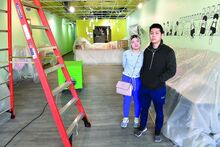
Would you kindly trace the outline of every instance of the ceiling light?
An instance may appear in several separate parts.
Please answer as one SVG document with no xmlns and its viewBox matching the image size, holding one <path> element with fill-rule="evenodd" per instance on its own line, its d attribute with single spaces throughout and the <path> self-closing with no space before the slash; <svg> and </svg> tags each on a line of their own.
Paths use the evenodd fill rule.
<svg viewBox="0 0 220 147">
<path fill-rule="evenodd" d="M 140 9 L 142 8 L 143 4 L 141 3 L 139 3 L 137 7 Z"/>
<path fill-rule="evenodd" d="M 72 6 L 69 7 L 69 12 L 72 13 L 76 12 L 75 11 L 75 8 Z"/>
</svg>

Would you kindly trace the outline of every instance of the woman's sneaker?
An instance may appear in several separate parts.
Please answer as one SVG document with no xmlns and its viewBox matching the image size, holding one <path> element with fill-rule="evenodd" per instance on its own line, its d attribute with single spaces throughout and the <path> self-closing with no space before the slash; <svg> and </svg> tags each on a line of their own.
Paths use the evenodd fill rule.
<svg viewBox="0 0 220 147">
<path fill-rule="evenodd" d="M 136 129 L 137 128 L 140 126 L 139 123 L 134 122 L 133 127 L 134 128 Z"/>
<path fill-rule="evenodd" d="M 129 119 L 127 118 L 123 118 L 122 123 L 121 121 L 121 126 L 122 128 L 126 128 L 129 122 Z"/>
<path fill-rule="evenodd" d="M 136 128 L 138 128 L 140 126 L 139 119 L 140 118 L 135 118 L 134 121 L 133 127 Z"/>
</svg>

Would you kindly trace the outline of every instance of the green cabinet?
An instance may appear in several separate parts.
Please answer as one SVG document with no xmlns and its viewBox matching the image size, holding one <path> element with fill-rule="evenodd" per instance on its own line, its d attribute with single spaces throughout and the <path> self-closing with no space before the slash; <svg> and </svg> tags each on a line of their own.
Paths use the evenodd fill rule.
<svg viewBox="0 0 220 147">
<path fill-rule="evenodd" d="M 65 64 L 69 73 L 71 78 L 75 81 L 75 89 L 82 89 L 83 87 L 83 66 L 82 61 L 65 61 Z M 63 84 L 66 80 L 60 68 L 58 71 L 58 83 L 59 85 Z"/>
</svg>

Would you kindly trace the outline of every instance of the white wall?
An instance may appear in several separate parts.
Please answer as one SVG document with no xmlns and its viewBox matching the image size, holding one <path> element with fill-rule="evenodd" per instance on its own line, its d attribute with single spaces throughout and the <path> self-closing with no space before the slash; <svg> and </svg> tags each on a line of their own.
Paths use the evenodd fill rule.
<svg viewBox="0 0 220 147">
<path fill-rule="evenodd" d="M 148 30 L 150 25 L 155 22 L 160 23 L 164 26 L 165 31 L 169 30 L 167 26 L 167 21 L 169 21 L 169 27 L 173 29 L 177 20 L 179 23 L 177 36 L 174 36 L 174 32 L 171 36 L 164 36 L 164 41 L 171 46 L 179 48 L 205 49 L 212 50 L 219 52 L 220 50 L 219 44 L 220 40 L 220 18 L 218 19 L 217 24 L 217 30 L 213 37 L 210 34 L 210 26 L 213 20 L 214 13 L 217 13 L 220 15 L 220 7 L 218 13 L 217 9 L 213 10 L 214 6 L 220 6 L 220 0 L 192 0 L 194 1 L 188 0 L 150 0 L 145 2 L 142 8 L 136 11 L 129 16 L 127 22 L 127 26 L 138 23 L 146 32 L 148 35 Z M 206 12 L 208 18 L 206 28 L 206 35 L 200 35 L 201 20 L 204 15 L 204 9 L 207 10 L 210 6 L 210 10 Z M 195 27 L 195 36 L 193 37 L 190 36 L 190 26 L 193 20 Z M 142 39 L 145 44 L 150 41 L 147 34 Z M 183 35 L 181 35 L 183 31 Z"/>
</svg>

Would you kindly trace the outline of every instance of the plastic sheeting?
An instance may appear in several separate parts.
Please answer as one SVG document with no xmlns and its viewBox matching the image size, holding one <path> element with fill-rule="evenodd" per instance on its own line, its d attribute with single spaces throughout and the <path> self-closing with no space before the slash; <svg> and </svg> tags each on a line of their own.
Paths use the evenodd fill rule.
<svg viewBox="0 0 220 147">
<path fill-rule="evenodd" d="M 166 105 L 165 106 L 165 124 L 163 128 L 163 133 L 166 137 L 170 139 L 175 143 L 180 146 L 187 147 L 214 147 L 220 144 L 220 74 L 220 54 L 213 52 L 205 50 L 176 49 L 177 65 L 177 72 L 175 76 L 167 82 L 168 88 Z"/>
<path fill-rule="evenodd" d="M 109 49 L 115 49 L 122 48 L 127 49 L 128 47 L 128 41 L 126 40 L 112 41 L 105 43 L 95 43 L 91 44 L 89 41 L 84 38 L 78 38 L 74 43 L 73 47 L 73 51 L 77 50 L 78 49 L 86 50 L 91 49 L 91 50 L 96 49 L 104 50 Z"/>
<path fill-rule="evenodd" d="M 76 39 L 75 44 L 74 42 L 73 50 L 75 53 L 75 59 L 83 61 L 83 64 L 122 64 L 122 56 L 124 49 L 120 49 L 118 48 L 119 46 L 122 47 L 122 45 L 120 45 L 119 41 L 114 41 L 107 43 L 95 43 L 91 44 L 89 41 L 84 38 L 78 38 L 80 39 Z"/>
<path fill-rule="evenodd" d="M 34 64 L 32 64 L 32 58 L 23 58 L 26 57 L 31 57 L 31 55 L 28 48 L 26 48 L 22 46 L 17 46 L 13 48 L 13 56 L 16 57 L 24 57 L 22 58 L 13 58 L 13 73 L 14 83 L 15 83 L 19 81 L 23 78 L 25 79 L 29 78 L 33 79 L 34 82 L 37 83 L 39 82 L 38 74 L 37 73 Z"/>
<path fill-rule="evenodd" d="M 6 111 L 10 109 L 10 100 L 9 96 L 10 96 L 9 90 L 6 84 L 0 84 L 0 114 L 1 114 Z M 0 83 L 2 83 L 6 81 L 1 78 L 3 77 L 0 77 Z"/>
<path fill-rule="evenodd" d="M 120 64 L 121 66 L 122 62 L 122 56 L 124 49 L 109 49 L 97 50 L 93 49 L 91 50 L 76 50 L 75 52 L 75 56 L 76 60 L 82 60 L 83 62 L 83 64 Z"/>
<path fill-rule="evenodd" d="M 87 39 L 80 37 L 82 38 L 77 38 L 74 43 L 73 48 L 73 50 L 78 49 L 84 49 L 82 50 L 86 49 L 89 49 L 91 45 L 91 44 Z"/>
</svg>

